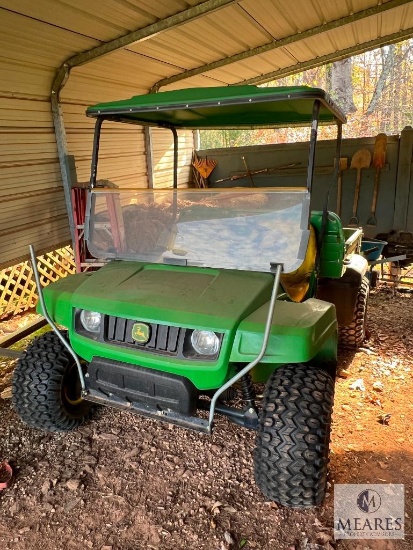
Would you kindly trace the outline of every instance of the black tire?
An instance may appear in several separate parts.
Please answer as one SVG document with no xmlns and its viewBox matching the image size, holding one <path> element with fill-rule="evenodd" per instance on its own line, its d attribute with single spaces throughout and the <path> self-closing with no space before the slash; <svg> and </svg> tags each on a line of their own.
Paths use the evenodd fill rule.
<svg viewBox="0 0 413 550">
<path fill-rule="evenodd" d="M 291 364 L 276 369 L 266 384 L 259 423 L 254 456 L 254 466 L 256 483 L 266 498 L 282 505 L 297 508 L 309 508 L 321 504 L 325 496 L 327 479 L 331 417 L 333 407 L 334 383 L 329 374 L 317 367 L 300 364 Z"/>
<path fill-rule="evenodd" d="M 363 342 L 365 338 L 366 332 L 367 308 L 369 293 L 369 281 L 367 277 L 363 277 L 358 293 L 352 321 L 348 326 L 339 326 L 339 343 L 342 347 L 354 349 L 358 348 Z"/>
<path fill-rule="evenodd" d="M 92 403 L 85 401 L 81 396 L 81 391 L 77 368 L 75 361 L 54 332 L 49 332 L 35 339 L 18 362 L 13 376 L 12 401 L 15 409 L 23 421 L 35 428 L 53 432 L 60 431 L 68 431 L 74 429 L 80 425 L 88 415 L 92 407 Z"/>
</svg>

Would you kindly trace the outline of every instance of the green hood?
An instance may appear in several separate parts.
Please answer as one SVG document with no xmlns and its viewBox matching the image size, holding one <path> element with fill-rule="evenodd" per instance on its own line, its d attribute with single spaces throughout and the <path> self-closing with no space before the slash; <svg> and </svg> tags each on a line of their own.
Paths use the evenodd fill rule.
<svg viewBox="0 0 413 550">
<path fill-rule="evenodd" d="M 113 261 L 96 272 L 73 275 L 53 283 L 43 290 L 48 311 L 55 322 L 69 328 L 70 342 L 76 353 L 89 363 L 95 356 L 172 373 L 186 377 L 200 389 L 211 389 L 219 387 L 235 372 L 233 365 L 253 360 L 260 350 L 273 281 L 272 275 L 267 273 L 147 264 L 135 262 Z M 220 355 L 216 362 L 168 357 L 98 341 L 75 332 L 73 325 L 73 308 L 88 309 L 110 315 L 156 323 L 224 332 L 224 337 Z M 337 326 L 334 306 L 313 298 L 302 305 L 283 301 L 277 302 L 267 355 L 253 376 L 258 381 L 264 381 L 277 364 L 309 361 L 319 353 L 326 353 L 331 360 L 335 360 Z"/>
<path fill-rule="evenodd" d="M 231 330 L 245 317 L 268 300 L 271 291 L 273 278 L 270 274 L 229 270 L 222 270 L 188 267 L 169 266 L 131 262 L 115 261 L 109 263 L 84 281 L 73 293 L 71 302 L 74 307 L 93 310 L 112 315 L 199 328 L 213 328 L 217 330 Z"/>
</svg>

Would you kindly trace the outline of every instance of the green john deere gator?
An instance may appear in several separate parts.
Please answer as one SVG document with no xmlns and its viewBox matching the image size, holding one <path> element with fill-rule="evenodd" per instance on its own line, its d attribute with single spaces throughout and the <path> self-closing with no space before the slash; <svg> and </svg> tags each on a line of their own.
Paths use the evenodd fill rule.
<svg viewBox="0 0 413 550">
<path fill-rule="evenodd" d="M 92 166 L 86 213 L 85 236 L 90 253 L 105 265 L 94 272 L 78 273 L 51 284 L 40 293 L 39 311 L 45 315 L 54 330 L 33 341 L 14 371 L 13 403 L 22 420 L 36 428 L 51 431 L 73 430 L 87 418 L 93 403 L 116 407 L 207 434 L 218 428 L 215 415 L 223 415 L 241 426 L 256 430 L 255 481 L 266 497 L 284 505 L 303 508 L 321 504 L 325 495 L 338 340 L 355 348 L 364 338 L 368 286 L 365 275 L 367 262 L 360 254 L 361 230 L 343 229 L 339 216 L 327 210 L 327 199 L 323 211 L 310 211 L 318 123 L 337 125 L 336 167 L 339 162 L 343 114 L 322 90 L 305 87 L 283 88 L 238 86 L 164 92 L 93 106 L 86 113 L 96 119 Z M 312 127 L 306 180 L 301 186 L 178 189 L 178 129 L 199 129 L 273 127 L 307 124 Z M 171 129 L 174 137 L 174 176 L 169 189 L 134 189 L 98 185 L 99 138 L 107 123 L 148 125 Z M 262 401 L 256 398 L 254 388 L 257 383 L 265 384 Z M 335 168 L 330 188 L 338 176 Z"/>
</svg>

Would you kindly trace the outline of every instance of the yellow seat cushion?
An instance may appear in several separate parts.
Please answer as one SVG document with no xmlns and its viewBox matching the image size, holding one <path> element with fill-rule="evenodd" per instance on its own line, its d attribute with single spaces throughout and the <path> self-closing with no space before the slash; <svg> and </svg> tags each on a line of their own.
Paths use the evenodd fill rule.
<svg viewBox="0 0 413 550">
<path fill-rule="evenodd" d="M 294 302 L 301 302 L 304 298 L 308 290 L 312 273 L 314 269 L 315 265 L 317 250 L 317 245 L 316 236 L 314 228 L 310 225 L 310 235 L 305 258 L 301 265 L 294 271 L 289 273 L 283 273 L 281 276 L 281 281 L 287 293 Z"/>
</svg>

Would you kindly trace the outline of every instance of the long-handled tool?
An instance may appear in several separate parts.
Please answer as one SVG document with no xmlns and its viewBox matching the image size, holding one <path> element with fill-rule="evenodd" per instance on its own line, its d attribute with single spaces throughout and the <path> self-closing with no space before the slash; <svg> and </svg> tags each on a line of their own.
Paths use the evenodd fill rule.
<svg viewBox="0 0 413 550">
<path fill-rule="evenodd" d="M 343 157 L 339 159 L 339 168 L 337 186 L 337 203 L 336 212 L 340 217 L 341 215 L 342 192 L 342 172 L 348 168 L 348 159 L 347 157 Z"/>
<path fill-rule="evenodd" d="M 300 162 L 296 163 L 292 163 L 281 165 L 271 168 L 265 168 L 257 170 L 250 170 L 250 176 L 269 174 L 279 171 L 281 171 L 289 168 L 293 168 L 301 164 Z M 215 180 L 215 183 L 218 183 L 226 181 L 234 181 L 245 178 L 249 175 L 245 172 L 246 173 L 238 173 L 221 179 Z"/>
<path fill-rule="evenodd" d="M 378 194 L 379 187 L 380 171 L 385 165 L 386 160 L 387 138 L 386 134 L 380 132 L 376 137 L 374 149 L 373 154 L 373 159 L 372 163 L 376 170 L 375 175 L 373 195 L 372 199 L 371 208 L 371 214 L 367 222 L 367 226 L 373 227 L 377 225 L 376 213 L 376 209 Z"/>
<path fill-rule="evenodd" d="M 204 188 L 208 187 L 208 178 L 217 165 L 217 161 L 205 157 L 205 159 L 196 157 L 198 156 L 194 152 L 194 156 L 192 164 L 196 171 L 200 174 L 201 178 L 196 178 L 198 187 L 202 187 Z"/>
<path fill-rule="evenodd" d="M 252 187 L 255 187 L 255 183 L 250 170 L 247 164 L 246 158 L 244 156 L 240 157 L 242 158 L 246 171 L 247 175 L 251 181 Z"/>
<path fill-rule="evenodd" d="M 354 226 L 359 226 L 359 220 L 357 216 L 357 212 L 359 196 L 360 192 L 361 174 L 361 169 L 370 167 L 371 159 L 371 152 L 366 149 L 360 149 L 353 155 L 350 168 L 355 168 L 357 171 L 356 185 L 354 195 L 352 216 L 349 221 L 347 225 Z"/>
</svg>

